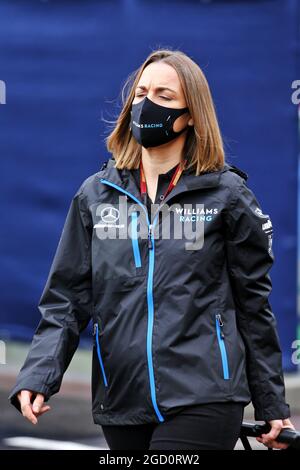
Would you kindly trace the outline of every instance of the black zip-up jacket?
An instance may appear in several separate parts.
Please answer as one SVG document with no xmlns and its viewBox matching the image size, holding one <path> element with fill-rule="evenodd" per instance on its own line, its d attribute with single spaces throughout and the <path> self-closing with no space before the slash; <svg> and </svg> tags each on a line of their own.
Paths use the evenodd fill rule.
<svg viewBox="0 0 300 470">
<path fill-rule="evenodd" d="M 268 300 L 271 289 L 271 280 L 268 272 L 274 261 L 272 246 L 272 224 L 246 182 L 248 175 L 227 162 L 221 170 L 196 175 L 191 169 L 184 171 L 176 186 L 151 216 L 142 203 L 139 189 L 130 170 L 119 170 L 114 167 L 115 162 L 111 157 L 97 173 L 87 178 L 73 197 L 46 284 L 38 305 L 42 318 L 36 330 L 29 353 L 8 399 L 20 410 L 16 394 L 23 388 L 44 394 L 46 401 L 60 389 L 63 376 L 78 345 L 80 333 L 93 321 L 92 408 L 94 422 L 101 425 L 134 424 L 163 421 L 183 407 L 202 403 L 235 401 L 247 404 L 252 400 L 257 420 L 283 419 L 291 415 L 286 401 L 282 367 L 282 357 L 275 318 Z"/>
</svg>

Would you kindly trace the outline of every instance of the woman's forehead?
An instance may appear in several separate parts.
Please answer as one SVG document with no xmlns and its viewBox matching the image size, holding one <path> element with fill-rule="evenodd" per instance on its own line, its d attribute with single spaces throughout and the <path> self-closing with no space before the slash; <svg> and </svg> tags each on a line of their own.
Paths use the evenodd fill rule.
<svg viewBox="0 0 300 470">
<path fill-rule="evenodd" d="M 144 70 L 141 76 L 137 86 L 149 87 L 158 88 L 168 88 L 175 91 L 178 91 L 180 87 L 180 83 L 179 78 L 176 71 L 173 67 L 163 63 L 152 63 L 147 66 Z"/>
</svg>

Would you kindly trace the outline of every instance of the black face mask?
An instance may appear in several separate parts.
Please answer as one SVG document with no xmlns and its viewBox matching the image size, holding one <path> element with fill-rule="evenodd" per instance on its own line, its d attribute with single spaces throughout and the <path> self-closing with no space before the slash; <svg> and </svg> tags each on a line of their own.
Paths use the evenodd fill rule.
<svg viewBox="0 0 300 470">
<path fill-rule="evenodd" d="M 188 111 L 188 107 L 184 108 L 171 108 L 159 105 L 153 102 L 146 96 L 144 100 L 136 104 L 132 104 L 130 128 L 135 139 L 145 148 L 158 146 L 166 143 L 176 138 L 189 127 L 188 125 L 179 132 L 175 132 L 173 129 L 173 124 L 178 117 Z"/>
</svg>

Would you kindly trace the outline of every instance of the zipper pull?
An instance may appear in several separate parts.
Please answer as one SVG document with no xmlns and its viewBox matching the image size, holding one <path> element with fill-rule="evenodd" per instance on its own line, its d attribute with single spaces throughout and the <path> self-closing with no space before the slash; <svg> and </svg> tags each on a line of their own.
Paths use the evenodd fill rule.
<svg viewBox="0 0 300 470">
<path fill-rule="evenodd" d="M 223 330 L 224 322 L 223 324 L 222 318 L 220 314 L 217 314 L 216 317 L 220 327 L 220 335 L 223 340 L 225 336 Z"/>
<path fill-rule="evenodd" d="M 98 326 L 97 323 L 94 323 L 93 328 L 93 336 L 95 336 L 97 331 Z"/>
<path fill-rule="evenodd" d="M 152 240 L 151 235 L 152 224 L 150 224 L 148 230 L 148 248 L 151 249 L 153 248 L 153 244 Z"/>
</svg>

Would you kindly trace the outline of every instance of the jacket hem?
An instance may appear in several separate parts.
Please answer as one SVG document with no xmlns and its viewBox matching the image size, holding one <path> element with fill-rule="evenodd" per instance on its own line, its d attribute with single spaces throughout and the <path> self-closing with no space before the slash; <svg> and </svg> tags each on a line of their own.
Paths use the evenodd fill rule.
<svg viewBox="0 0 300 470">
<path fill-rule="evenodd" d="M 158 419 L 154 416 L 149 416 L 149 414 L 139 414 L 127 415 L 126 418 L 121 417 L 118 415 L 114 416 L 106 414 L 106 415 L 98 413 L 93 413 L 93 420 L 95 424 L 100 425 L 134 425 L 150 423 L 158 423 Z"/>
</svg>

